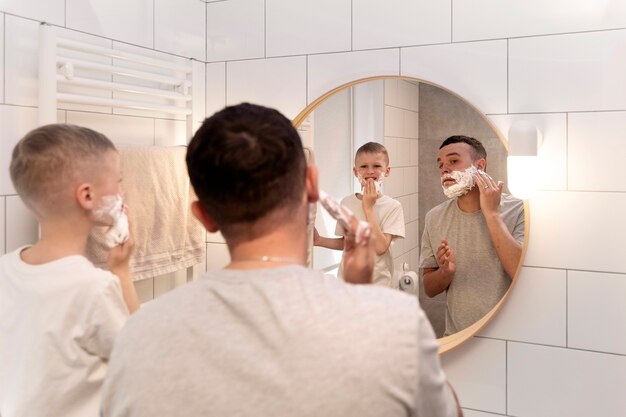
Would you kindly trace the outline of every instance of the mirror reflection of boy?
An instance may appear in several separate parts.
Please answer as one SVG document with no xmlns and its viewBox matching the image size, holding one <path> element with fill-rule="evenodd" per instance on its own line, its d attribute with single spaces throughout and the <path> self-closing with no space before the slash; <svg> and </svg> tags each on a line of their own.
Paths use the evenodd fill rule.
<svg viewBox="0 0 626 417">
<path fill-rule="evenodd" d="M 361 192 L 350 194 L 341 200 L 341 204 L 349 208 L 358 219 L 369 222 L 372 227 L 371 239 L 375 249 L 376 259 L 373 275 L 373 283 L 392 287 L 394 272 L 393 259 L 390 249 L 392 243 L 396 238 L 405 238 L 405 227 L 403 210 L 400 202 L 382 193 L 381 187 L 384 178 L 390 176 L 390 170 L 388 152 L 384 146 L 375 142 L 368 142 L 360 147 L 356 152 L 353 173 L 362 186 Z M 314 234 L 314 245 L 331 249 L 342 250 L 344 246 L 344 237 L 334 238 L 322 237 L 315 229 Z M 337 225 L 335 234 L 342 237 L 344 233 L 342 226 Z M 343 258 L 338 275 L 342 278 Z"/>
<path fill-rule="evenodd" d="M 440 146 L 437 160 L 443 191 L 449 199 L 430 210 L 426 215 L 420 253 L 420 268 L 423 272 L 423 282 L 425 293 L 431 298 L 445 291 L 447 296 L 444 336 L 452 334 L 469 326 L 487 314 L 507 291 L 521 259 L 524 231 L 524 201 L 502 192 L 504 184 L 500 181 L 496 182 L 485 172 L 487 153 L 481 142 L 471 137 L 458 135 L 447 138 Z"/>
<path fill-rule="evenodd" d="M 134 244 L 127 231 L 110 251 L 108 261 L 111 272 L 96 268 L 85 256 L 87 237 L 94 226 L 108 225 L 113 217 L 126 219 L 121 201 L 121 172 L 119 155 L 112 142 L 100 133 L 83 127 L 56 124 L 40 127 L 30 132 L 15 146 L 10 167 L 11 179 L 20 197 L 37 219 L 40 226 L 40 239 L 33 245 L 25 246 L 0 257 L 0 415 L 5 416 L 95 416 L 99 414 L 100 392 L 115 339 L 128 317 L 139 305 L 129 270 L 129 259 Z"/>
</svg>

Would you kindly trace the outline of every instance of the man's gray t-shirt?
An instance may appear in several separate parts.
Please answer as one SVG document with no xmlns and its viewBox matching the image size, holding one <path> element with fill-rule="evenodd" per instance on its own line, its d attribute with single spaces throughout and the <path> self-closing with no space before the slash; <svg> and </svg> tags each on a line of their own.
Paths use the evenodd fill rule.
<svg viewBox="0 0 626 417">
<path fill-rule="evenodd" d="M 169 415 L 194 416 L 387 416 L 441 416 L 456 415 L 456 405 L 439 364 L 437 353 L 438 346 L 431 327 L 413 296 L 372 285 L 353 285 L 299 266 L 260 270 L 225 270 L 213 272 L 146 305 L 132 317 L 116 342 L 103 391 L 103 413 L 104 417 Z"/>
<path fill-rule="evenodd" d="M 476 322 L 490 311 L 508 290 L 512 280 L 503 269 L 491 240 L 484 216 L 481 211 L 470 213 L 460 211 L 456 198 L 444 202 L 429 211 L 426 215 L 420 254 L 420 269 L 429 268 L 438 268 L 435 256 L 442 240 L 446 240 L 454 252 L 456 260 L 456 273 L 447 290 L 446 327 L 444 335 L 449 335 L 457 332 Z M 501 216 L 507 228 L 515 240 L 523 244 L 524 237 L 524 206 L 523 201 L 504 193 L 501 198 L 500 209 Z"/>
</svg>

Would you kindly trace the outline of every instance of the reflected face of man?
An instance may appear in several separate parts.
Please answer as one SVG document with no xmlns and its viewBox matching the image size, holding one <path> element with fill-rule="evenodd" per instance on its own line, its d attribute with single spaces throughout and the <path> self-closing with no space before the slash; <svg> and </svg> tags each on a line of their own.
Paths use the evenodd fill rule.
<svg viewBox="0 0 626 417">
<path fill-rule="evenodd" d="M 485 166 L 485 159 L 479 159 L 474 161 L 473 155 L 474 151 L 472 147 L 466 143 L 460 142 L 447 145 L 439 150 L 437 161 L 439 169 L 440 176 L 442 180 L 442 186 L 446 189 L 458 182 L 449 176 L 454 171 L 462 172 L 473 166 L 480 170 L 484 170 Z"/>
</svg>

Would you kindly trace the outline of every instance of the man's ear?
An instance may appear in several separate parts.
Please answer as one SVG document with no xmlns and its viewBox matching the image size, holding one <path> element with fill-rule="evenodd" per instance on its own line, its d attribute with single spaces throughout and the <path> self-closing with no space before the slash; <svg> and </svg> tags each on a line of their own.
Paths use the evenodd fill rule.
<svg viewBox="0 0 626 417">
<path fill-rule="evenodd" d="M 318 178 L 318 174 L 317 167 L 313 164 L 309 164 L 306 171 L 306 183 L 307 201 L 311 203 L 317 202 L 319 199 Z"/>
<path fill-rule="evenodd" d="M 95 196 L 93 194 L 93 186 L 89 183 L 83 183 L 78 186 L 75 190 L 75 195 L 77 202 L 82 209 L 86 210 L 92 210 L 94 207 Z"/>
<path fill-rule="evenodd" d="M 477 169 L 481 170 L 482 171 L 486 171 L 486 159 L 482 158 L 477 161 Z"/>
<path fill-rule="evenodd" d="M 202 207 L 198 201 L 194 201 L 191 205 L 192 214 L 201 222 L 208 232 L 214 233 L 220 230 L 215 223 L 212 218 Z"/>
</svg>

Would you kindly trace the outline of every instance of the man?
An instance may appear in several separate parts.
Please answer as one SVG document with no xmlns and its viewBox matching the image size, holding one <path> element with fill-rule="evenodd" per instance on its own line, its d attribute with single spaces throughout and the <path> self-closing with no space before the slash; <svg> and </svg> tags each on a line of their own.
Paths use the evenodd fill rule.
<svg viewBox="0 0 626 417">
<path fill-rule="evenodd" d="M 193 203 L 192 211 L 210 232 L 221 230 L 229 249 L 231 261 L 223 270 L 213 272 L 146 305 L 137 319 L 129 322 L 118 340 L 112 356 L 103 396 L 104 417 L 169 415 L 196 416 L 446 416 L 461 412 L 439 364 L 433 331 L 413 297 L 373 285 L 354 285 L 306 268 L 308 206 L 318 200 L 316 167 L 306 164 L 301 142 L 290 121 L 275 110 L 245 103 L 222 110 L 206 120 L 189 145 L 187 159 L 189 175 L 199 201 Z M 369 239 L 357 244 L 353 234 L 346 233 L 346 281 L 368 283 L 372 280 L 373 252 Z"/>
<path fill-rule="evenodd" d="M 506 292 L 517 269 L 521 258 L 524 235 L 524 212 L 523 201 L 502 193 L 503 183 L 494 181 L 485 171 L 487 154 L 482 144 L 476 139 L 465 136 L 453 136 L 446 139 L 440 147 L 437 159 L 443 191 L 449 199 L 427 212 L 420 254 L 420 267 L 423 272 L 423 283 L 426 294 L 431 298 L 442 292 L 447 291 L 447 303 L 444 337 L 470 326 L 490 311 Z"/>
</svg>

